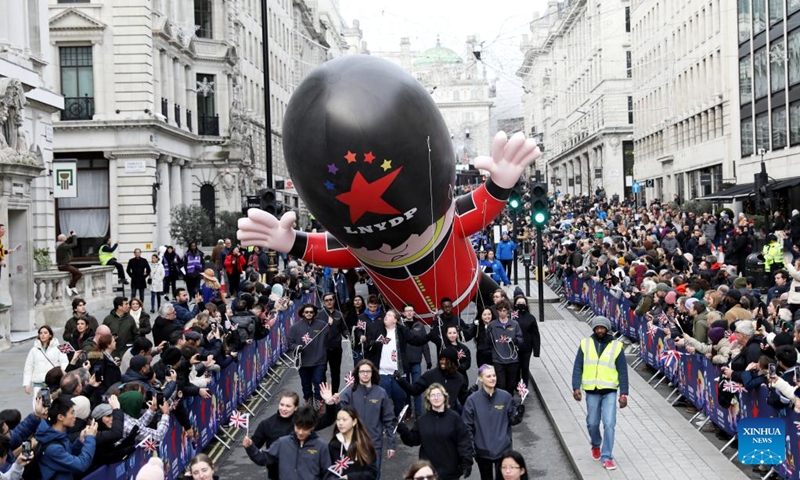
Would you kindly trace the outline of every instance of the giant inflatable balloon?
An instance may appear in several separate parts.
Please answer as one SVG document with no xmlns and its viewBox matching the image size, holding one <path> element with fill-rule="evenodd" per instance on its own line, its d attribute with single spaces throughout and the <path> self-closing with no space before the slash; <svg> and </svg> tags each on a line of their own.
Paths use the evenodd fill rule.
<svg viewBox="0 0 800 480">
<path fill-rule="evenodd" d="M 501 212 L 513 186 L 530 163 L 541 154 L 534 141 L 519 133 L 509 140 L 502 131 L 494 138 L 491 157 L 478 157 L 474 165 L 491 173 L 484 186 L 454 199 L 455 159 L 450 133 L 433 99 L 417 80 L 399 66 L 379 58 L 358 55 L 336 58 L 313 70 L 292 95 L 284 120 L 283 139 L 285 159 L 293 182 L 309 210 L 328 232 L 309 234 L 293 230 L 294 212 L 286 213 L 280 220 L 258 209 L 249 209 L 248 218 L 240 219 L 238 237 L 245 245 L 264 245 L 320 265 L 343 268 L 365 267 L 384 297 L 395 309 L 410 302 L 423 319 L 432 319 L 442 298 L 452 298 L 455 311 L 463 309 L 480 289 L 497 288 L 493 281 L 482 274 L 468 237 L 486 226 Z"/>
</svg>

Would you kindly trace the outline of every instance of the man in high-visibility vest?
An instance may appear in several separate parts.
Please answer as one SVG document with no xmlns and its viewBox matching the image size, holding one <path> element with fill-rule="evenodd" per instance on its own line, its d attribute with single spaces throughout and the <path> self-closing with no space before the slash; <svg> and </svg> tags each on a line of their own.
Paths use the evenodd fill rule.
<svg viewBox="0 0 800 480">
<path fill-rule="evenodd" d="M 122 265 L 116 260 L 114 253 L 118 246 L 118 241 L 111 245 L 111 238 L 108 237 L 105 243 L 98 248 L 98 258 L 102 266 L 111 265 L 116 268 L 120 283 L 124 285 L 129 283 L 125 276 L 125 271 Z"/>
<path fill-rule="evenodd" d="M 784 268 L 783 257 L 783 244 L 773 232 L 766 237 L 767 244 L 763 246 L 762 253 L 764 260 L 764 267 L 768 275 L 770 287 L 774 285 L 774 274 Z"/>
<path fill-rule="evenodd" d="M 623 344 L 613 339 L 610 334 L 611 322 L 607 317 L 597 316 L 590 323 L 594 334 L 582 340 L 575 360 L 572 378 L 573 396 L 577 402 L 582 400 L 582 390 L 586 391 L 587 417 L 587 425 L 590 437 L 592 458 L 601 462 L 607 470 L 617 469 L 612 453 L 616 420 L 616 400 L 619 392 L 619 408 L 626 408 L 629 388 L 627 366 Z M 600 425 L 601 419 L 603 424 L 603 433 L 601 436 Z"/>
</svg>

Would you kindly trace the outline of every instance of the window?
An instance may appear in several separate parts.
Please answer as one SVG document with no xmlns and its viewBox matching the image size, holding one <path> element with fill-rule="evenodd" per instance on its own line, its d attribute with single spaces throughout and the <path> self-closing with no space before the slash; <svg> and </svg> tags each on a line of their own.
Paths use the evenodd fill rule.
<svg viewBox="0 0 800 480">
<path fill-rule="evenodd" d="M 790 105 L 790 141 L 792 146 L 800 145 L 800 102 L 795 102 Z"/>
<path fill-rule="evenodd" d="M 785 147 L 787 139 L 786 128 L 786 111 L 785 107 L 772 109 L 772 148 L 773 150 Z"/>
<path fill-rule="evenodd" d="M 754 55 L 754 88 L 755 98 L 758 99 L 765 97 L 768 93 L 767 72 L 767 55 L 766 46 L 756 51 Z"/>
<path fill-rule="evenodd" d="M 741 105 L 752 101 L 752 85 L 751 62 L 751 58 L 749 55 L 739 60 L 739 78 L 740 100 Z"/>
<path fill-rule="evenodd" d="M 790 14 L 800 9 L 800 0 L 788 0 L 787 3 L 787 13 Z"/>
<path fill-rule="evenodd" d="M 92 120 L 94 112 L 92 47 L 86 46 L 84 47 L 60 47 L 60 64 L 61 92 L 64 97 L 65 105 L 61 120 Z"/>
<path fill-rule="evenodd" d="M 750 8 L 750 0 L 738 0 L 738 12 L 739 34 L 739 43 L 742 43 L 750 38 L 751 29 Z"/>
<path fill-rule="evenodd" d="M 631 32 L 631 10 L 629 6 L 625 6 L 625 31 L 629 33 Z"/>
<path fill-rule="evenodd" d="M 633 124 L 634 122 L 633 101 L 633 97 L 628 95 L 627 99 L 628 119 L 628 124 Z"/>
<path fill-rule="evenodd" d="M 218 118 L 215 107 L 215 75 L 197 74 L 197 111 L 198 133 L 201 135 L 211 135 L 215 136 L 219 135 L 219 129 Z"/>
<path fill-rule="evenodd" d="M 631 51 L 626 51 L 626 72 L 627 78 L 631 78 L 632 76 L 632 60 Z"/>
<path fill-rule="evenodd" d="M 460 100 L 460 93 L 458 90 L 454 90 L 456 91 L 453 91 L 453 100 L 456 101 Z"/>
<path fill-rule="evenodd" d="M 210 184 L 203 184 L 200 189 L 200 201 L 201 207 L 205 212 L 209 218 L 212 229 L 216 226 L 215 222 L 216 200 L 216 194 L 214 186 Z"/>
<path fill-rule="evenodd" d="M 766 29 L 766 0 L 753 0 L 752 15 L 753 35 L 757 35 Z"/>
<path fill-rule="evenodd" d="M 756 139 L 755 145 L 757 150 L 763 149 L 768 150 L 770 149 L 769 126 L 769 117 L 766 112 L 756 116 L 756 123 L 755 127 Z"/>
<path fill-rule="evenodd" d="M 773 24 L 783 19 L 783 8 L 784 0 L 769 0 L 769 16 L 770 24 Z"/>
<path fill-rule="evenodd" d="M 770 66 L 771 92 L 774 93 L 779 91 L 785 88 L 785 53 L 783 40 L 773 43 L 770 48 Z"/>
<path fill-rule="evenodd" d="M 789 85 L 794 85 L 800 82 L 800 29 L 796 29 L 788 35 L 788 55 L 787 57 L 788 67 Z"/>
<path fill-rule="evenodd" d="M 84 185 L 88 188 L 78 188 L 78 195 L 74 198 L 56 198 L 56 211 L 57 231 L 62 232 L 75 231 L 78 239 L 79 249 L 74 253 L 77 257 L 97 254 L 97 248 L 109 234 L 110 221 L 109 208 L 109 178 L 108 163 L 105 159 L 77 160 L 77 179 L 78 185 Z M 54 163 L 54 168 L 58 167 L 57 159 Z"/>
<path fill-rule="evenodd" d="M 195 25 L 199 27 L 196 34 L 198 38 L 212 38 L 212 0 L 194 0 L 195 16 Z"/>
<path fill-rule="evenodd" d="M 741 152 L 742 156 L 748 156 L 754 154 L 753 145 L 753 130 L 752 117 L 741 120 Z"/>
</svg>

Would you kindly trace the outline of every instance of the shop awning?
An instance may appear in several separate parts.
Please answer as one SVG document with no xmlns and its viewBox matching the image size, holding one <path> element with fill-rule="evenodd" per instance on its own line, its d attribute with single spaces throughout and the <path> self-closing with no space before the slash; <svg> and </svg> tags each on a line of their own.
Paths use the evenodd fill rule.
<svg viewBox="0 0 800 480">
<path fill-rule="evenodd" d="M 754 183 L 749 183 L 745 184 L 739 184 L 700 198 L 697 200 L 705 200 L 718 202 L 725 201 L 732 201 L 739 198 L 747 197 L 754 194 Z"/>
</svg>

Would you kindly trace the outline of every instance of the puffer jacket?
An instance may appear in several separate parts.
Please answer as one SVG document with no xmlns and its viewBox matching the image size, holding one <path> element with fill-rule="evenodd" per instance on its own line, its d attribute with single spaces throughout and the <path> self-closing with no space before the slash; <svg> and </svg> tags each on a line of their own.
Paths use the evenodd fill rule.
<svg viewBox="0 0 800 480">
<path fill-rule="evenodd" d="M 67 356 L 57 348 L 60 344 L 57 338 L 52 338 L 47 348 L 43 349 L 40 340 L 36 339 L 34 345 L 29 352 L 24 366 L 23 377 L 23 386 L 30 386 L 34 383 L 44 383 L 46 373 L 53 368 L 60 367 L 65 370 L 69 362 Z"/>
<path fill-rule="evenodd" d="M 788 293 L 788 304 L 800 304 L 800 272 L 790 262 L 784 264 L 785 268 L 791 277 L 792 281 Z"/>
</svg>

